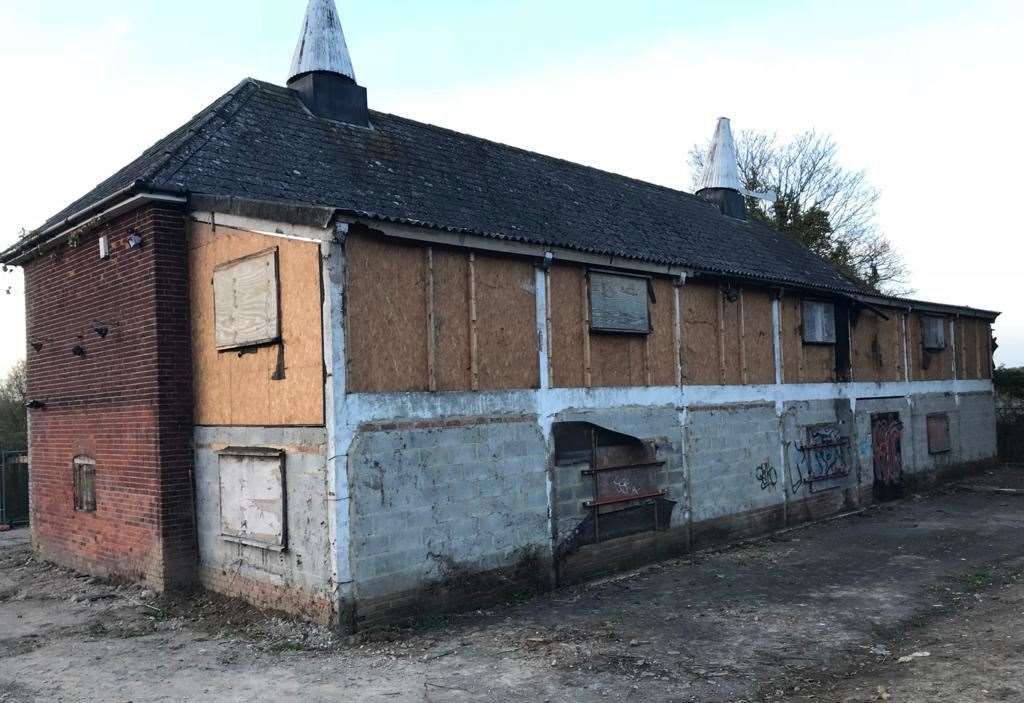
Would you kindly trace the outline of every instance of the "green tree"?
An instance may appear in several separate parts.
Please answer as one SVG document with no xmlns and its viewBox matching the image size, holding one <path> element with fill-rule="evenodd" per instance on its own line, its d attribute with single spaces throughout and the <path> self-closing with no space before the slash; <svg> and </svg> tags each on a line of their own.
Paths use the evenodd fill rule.
<svg viewBox="0 0 1024 703">
<path fill-rule="evenodd" d="M 906 285 L 907 273 L 905 264 L 888 239 L 878 230 L 876 205 L 881 194 L 867 182 L 866 172 L 848 170 L 839 162 L 837 145 L 831 137 L 808 130 L 789 141 L 780 141 L 775 135 L 751 131 L 738 133 L 736 143 L 740 174 L 746 188 L 753 192 L 772 191 L 778 195 L 773 203 L 748 197 L 747 209 L 751 217 L 788 234 L 835 265 L 848 277 L 871 290 L 899 295 L 910 292 Z M 690 162 L 695 181 L 703 171 L 708 150 L 707 146 L 697 145 L 690 151 Z"/>
<path fill-rule="evenodd" d="M 25 361 L 20 361 L 12 367 L 0 385 L 0 449 L 24 449 L 27 445 L 27 411 L 25 405 L 27 401 L 27 378 Z"/>
</svg>

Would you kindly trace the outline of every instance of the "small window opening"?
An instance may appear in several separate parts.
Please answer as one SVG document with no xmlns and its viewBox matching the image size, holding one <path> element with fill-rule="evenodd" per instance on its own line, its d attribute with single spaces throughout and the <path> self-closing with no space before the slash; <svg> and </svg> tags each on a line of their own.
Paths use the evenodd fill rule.
<svg viewBox="0 0 1024 703">
<path fill-rule="evenodd" d="M 943 351 L 946 347 L 945 322 L 945 318 L 930 316 L 926 316 L 922 318 L 923 324 L 923 344 L 925 349 L 929 351 Z"/>
<path fill-rule="evenodd" d="M 646 335 L 652 332 L 650 305 L 653 300 L 653 287 L 650 279 L 646 277 L 592 271 L 588 273 L 589 283 L 590 311 L 591 331 L 596 332 Z"/>
<path fill-rule="evenodd" d="M 80 512 L 96 512 L 96 497 L 95 480 L 96 464 L 95 460 L 85 457 L 76 457 L 73 463 L 74 497 L 75 511 Z"/>
<path fill-rule="evenodd" d="M 836 344 L 836 336 L 835 305 L 826 302 L 805 300 L 803 304 L 803 341 L 808 344 Z"/>
</svg>

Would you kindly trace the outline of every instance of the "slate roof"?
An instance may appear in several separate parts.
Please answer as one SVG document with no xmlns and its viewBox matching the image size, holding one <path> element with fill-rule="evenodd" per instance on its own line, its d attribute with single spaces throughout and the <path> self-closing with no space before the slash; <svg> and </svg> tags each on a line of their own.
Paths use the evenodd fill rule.
<svg viewBox="0 0 1024 703">
<path fill-rule="evenodd" d="M 372 130 L 338 124 L 312 116 L 293 91 L 249 78 L 98 187 L 50 219 L 40 232 L 134 183 L 155 190 L 325 206 L 363 217 L 681 266 L 708 272 L 852 293 L 859 289 L 818 256 L 767 226 L 724 217 L 715 206 L 689 194 L 384 113 L 371 112 Z"/>
</svg>

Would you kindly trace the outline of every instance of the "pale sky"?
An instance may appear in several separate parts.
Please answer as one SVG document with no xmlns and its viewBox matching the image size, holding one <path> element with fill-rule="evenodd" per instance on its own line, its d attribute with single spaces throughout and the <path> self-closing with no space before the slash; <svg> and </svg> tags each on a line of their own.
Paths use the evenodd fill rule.
<svg viewBox="0 0 1024 703">
<path fill-rule="evenodd" d="M 846 166 L 865 170 L 882 194 L 879 223 L 907 260 L 917 298 L 1004 311 L 996 326 L 999 364 L 1024 365 L 1024 247 L 1014 191 L 1024 159 L 1022 79 L 1024 68 L 1024 3 L 999 0 L 968 3 L 942 0 L 781 1 L 577 0 L 337 0 L 357 76 L 368 91 L 372 107 L 677 188 L 690 189 L 687 150 L 711 137 L 717 116 L 731 116 L 735 128 L 769 130 L 785 135 L 811 128 L 834 135 Z M 283 85 L 306 0 L 146 0 L 124 1 L 0 0 L 0 77 L 5 87 L 0 118 L 0 247 L 13 243 L 21 226 L 31 230 L 249 75 Z M 0 370 L 24 356 L 24 300 L 20 274 L 4 274 L 0 293 Z"/>
</svg>

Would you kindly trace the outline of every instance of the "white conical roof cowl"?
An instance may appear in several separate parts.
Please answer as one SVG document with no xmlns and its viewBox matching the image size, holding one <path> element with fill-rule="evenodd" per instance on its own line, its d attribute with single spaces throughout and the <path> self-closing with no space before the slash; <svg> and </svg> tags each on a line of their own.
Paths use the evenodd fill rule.
<svg viewBox="0 0 1024 703">
<path fill-rule="evenodd" d="M 302 31 L 293 59 L 290 73 L 289 82 L 302 75 L 313 72 L 326 72 L 339 74 L 355 81 L 354 71 L 339 17 L 334 0 L 310 0 L 307 8 Z"/>
<path fill-rule="evenodd" d="M 711 145 L 697 192 L 708 189 L 727 189 L 742 193 L 746 192 L 740 180 L 736 150 L 729 118 L 722 117 L 718 121 L 714 138 Z"/>
</svg>

